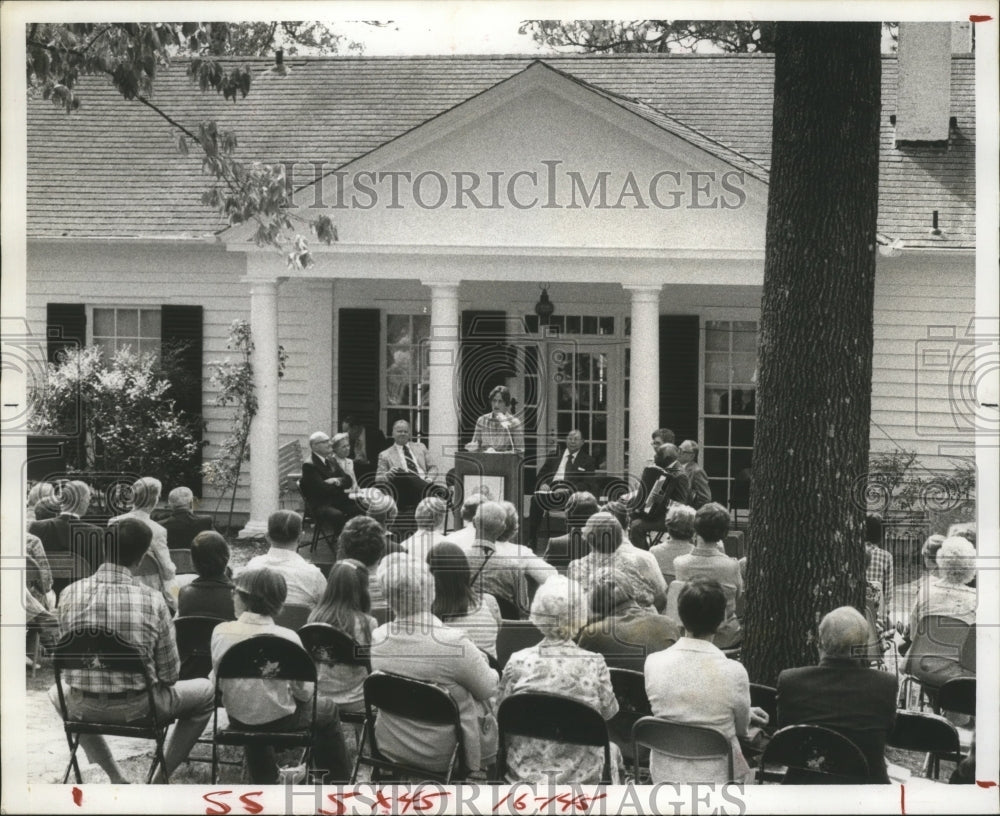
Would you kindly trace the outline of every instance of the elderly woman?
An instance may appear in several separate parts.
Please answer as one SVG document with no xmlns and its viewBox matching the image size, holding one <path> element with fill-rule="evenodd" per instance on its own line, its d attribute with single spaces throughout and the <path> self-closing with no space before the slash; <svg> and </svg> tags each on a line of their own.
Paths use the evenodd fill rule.
<svg viewBox="0 0 1000 816">
<path fill-rule="evenodd" d="M 150 514 L 158 504 L 162 489 L 162 484 L 158 479 L 151 477 L 144 477 L 137 480 L 132 486 L 132 509 L 126 513 L 112 518 L 108 521 L 109 527 L 126 518 L 135 518 L 143 522 L 152 532 L 152 542 L 145 560 L 138 573 L 134 575 L 134 580 L 161 592 L 171 610 L 176 610 L 178 588 L 176 577 L 176 568 L 170 556 L 167 540 L 167 530 L 161 525 L 152 519 Z"/>
<path fill-rule="evenodd" d="M 520 419 L 513 415 L 513 399 L 507 386 L 498 385 L 492 389 L 489 395 L 492 411 L 477 418 L 472 440 L 465 447 L 470 451 L 501 452 L 524 451 L 523 425 Z"/>
<path fill-rule="evenodd" d="M 725 618 L 727 603 L 726 593 L 716 580 L 699 578 L 686 583 L 679 594 L 678 609 L 686 634 L 669 648 L 648 657 L 644 668 L 646 690 L 654 715 L 679 723 L 713 728 L 729 739 L 734 753 L 734 779 L 728 779 L 728 763 L 722 760 L 687 759 L 655 751 L 651 752 L 650 771 L 652 783 L 710 783 L 743 782 L 751 772 L 739 745 L 738 736 L 745 736 L 751 723 L 767 724 L 767 715 L 759 709 L 751 710 L 748 673 L 741 663 L 729 659 L 713 642 L 714 634 Z"/>
<path fill-rule="evenodd" d="M 678 504 L 673 506 L 668 510 L 665 521 L 667 540 L 662 543 L 652 546 L 649 551 L 656 559 L 668 587 L 676 574 L 674 565 L 676 557 L 690 554 L 694 548 L 694 539 L 695 531 L 694 524 L 696 512 L 691 506 Z"/>
<path fill-rule="evenodd" d="M 921 554 L 923 565 L 929 576 L 936 574 L 937 568 L 937 555 L 947 536 L 939 534 L 933 534 L 926 539 L 921 549 Z"/>
<path fill-rule="evenodd" d="M 417 528 L 413 535 L 399 543 L 400 548 L 418 560 L 426 561 L 432 548 L 446 538 L 443 531 L 447 508 L 445 502 L 439 497 L 429 497 L 420 501 L 415 510 L 415 521 Z"/>
<path fill-rule="evenodd" d="M 58 499 L 56 498 L 53 484 L 43 481 L 35 483 L 29 490 L 27 495 L 26 522 L 29 523 L 36 520 L 42 520 L 56 517 L 59 513 Z"/>
<path fill-rule="evenodd" d="M 629 574 L 636 576 L 643 586 L 632 589 L 634 598 L 647 593 L 652 599 L 652 604 L 657 611 L 662 611 L 666 604 L 666 583 L 657 561 L 649 552 L 636 547 L 625 538 L 623 528 L 611 513 L 603 511 L 592 516 L 584 526 L 583 535 L 590 549 L 589 555 L 569 563 L 566 576 L 586 589 L 591 585 L 592 577 L 602 568 L 624 564 L 631 567 Z"/>
<path fill-rule="evenodd" d="M 494 760 L 496 751 L 496 728 L 489 704 L 497 689 L 498 675 L 490 668 L 486 655 L 476 647 L 461 629 L 448 627 L 431 612 L 435 597 L 434 579 L 426 565 L 404 553 L 388 555 L 379 566 L 378 577 L 395 619 L 375 630 L 372 636 L 371 668 L 441 685 L 450 693 L 459 708 L 464 738 L 466 767 L 472 772 L 482 772 Z M 391 759 L 437 772 L 445 770 L 455 744 L 453 727 L 449 725 L 432 725 L 399 718 L 389 712 L 381 711 L 376 721 L 375 736 L 380 751 Z"/>
<path fill-rule="evenodd" d="M 586 614 L 581 586 L 560 575 L 550 579 L 538 589 L 531 606 L 530 619 L 543 634 L 543 639 L 538 645 L 513 653 L 505 667 L 500 686 L 499 700 L 523 692 L 541 692 L 561 695 L 586 704 L 598 711 L 606 721 L 618 712 L 618 703 L 613 690 L 607 665 L 602 656 L 580 648 L 573 641 Z M 604 762 L 603 749 L 512 735 L 507 746 L 507 783 L 524 782 L 534 784 L 595 784 L 601 781 Z M 613 783 L 619 783 L 620 752 L 613 750 Z"/>
</svg>

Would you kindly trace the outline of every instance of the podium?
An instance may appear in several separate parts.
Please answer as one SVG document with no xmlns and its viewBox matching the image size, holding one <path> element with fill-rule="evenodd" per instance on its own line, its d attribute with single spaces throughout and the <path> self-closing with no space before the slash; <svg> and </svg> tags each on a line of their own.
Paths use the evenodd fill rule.
<svg viewBox="0 0 1000 816">
<path fill-rule="evenodd" d="M 475 492 L 482 492 L 483 488 L 487 489 L 493 501 L 511 501 L 518 509 L 520 515 L 523 511 L 523 455 L 518 452 L 502 452 L 492 453 L 457 451 L 454 455 L 455 467 L 454 472 L 462 491 L 464 498 Z M 461 527 L 460 513 L 456 511 L 456 530 Z"/>
</svg>

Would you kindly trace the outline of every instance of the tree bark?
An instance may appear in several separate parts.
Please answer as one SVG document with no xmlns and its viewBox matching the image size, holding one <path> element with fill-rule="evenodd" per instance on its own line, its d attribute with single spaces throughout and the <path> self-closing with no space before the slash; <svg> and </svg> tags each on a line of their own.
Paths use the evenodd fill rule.
<svg viewBox="0 0 1000 816">
<path fill-rule="evenodd" d="M 817 662 L 817 624 L 824 614 L 844 604 L 864 609 L 863 503 L 853 498 L 867 471 L 870 423 L 880 110 L 880 24 L 873 23 L 779 23 L 776 44 L 772 160 L 769 190 L 759 360 L 758 400 L 751 501 L 744 659 L 752 681 L 773 685 L 782 669 Z"/>
</svg>

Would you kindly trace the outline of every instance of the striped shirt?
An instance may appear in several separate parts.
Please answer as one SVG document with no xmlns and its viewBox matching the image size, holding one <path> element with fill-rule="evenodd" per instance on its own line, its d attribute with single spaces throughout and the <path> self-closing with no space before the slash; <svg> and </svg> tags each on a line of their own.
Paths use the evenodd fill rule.
<svg viewBox="0 0 1000 816">
<path fill-rule="evenodd" d="M 128 568 L 106 562 L 91 576 L 69 585 L 60 596 L 57 612 L 61 635 L 78 628 L 105 628 L 115 632 L 125 640 L 141 648 L 152 677 L 168 687 L 179 679 L 180 662 L 170 613 L 161 595 L 147 586 L 135 583 Z M 68 670 L 63 676 L 70 686 L 84 691 L 110 693 L 142 690 L 145 681 L 140 675 L 114 671 Z"/>
</svg>

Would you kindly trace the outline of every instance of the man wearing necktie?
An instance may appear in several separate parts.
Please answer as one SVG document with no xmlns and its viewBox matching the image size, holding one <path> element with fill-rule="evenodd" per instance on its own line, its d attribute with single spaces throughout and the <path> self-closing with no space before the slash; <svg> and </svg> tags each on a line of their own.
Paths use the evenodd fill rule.
<svg viewBox="0 0 1000 816">
<path fill-rule="evenodd" d="M 551 491 L 565 491 L 567 497 L 576 490 L 590 490 L 588 477 L 592 476 L 596 468 L 595 460 L 583 450 L 584 439 L 580 431 L 574 429 L 567 433 L 564 450 L 546 459 L 539 470 L 536 485 L 536 491 L 532 498 L 529 513 L 529 544 L 534 549 L 537 545 L 537 536 L 545 508 L 541 504 L 538 497 L 538 491 L 547 488 Z"/>
<path fill-rule="evenodd" d="M 431 461 L 426 447 L 420 443 L 410 439 L 410 424 L 404 420 L 399 420 L 392 427 L 393 444 L 379 454 L 376 475 L 376 483 L 391 484 L 394 489 L 397 505 L 401 515 L 412 512 L 423 496 L 426 486 L 434 481 L 437 475 L 437 468 Z"/>
</svg>

